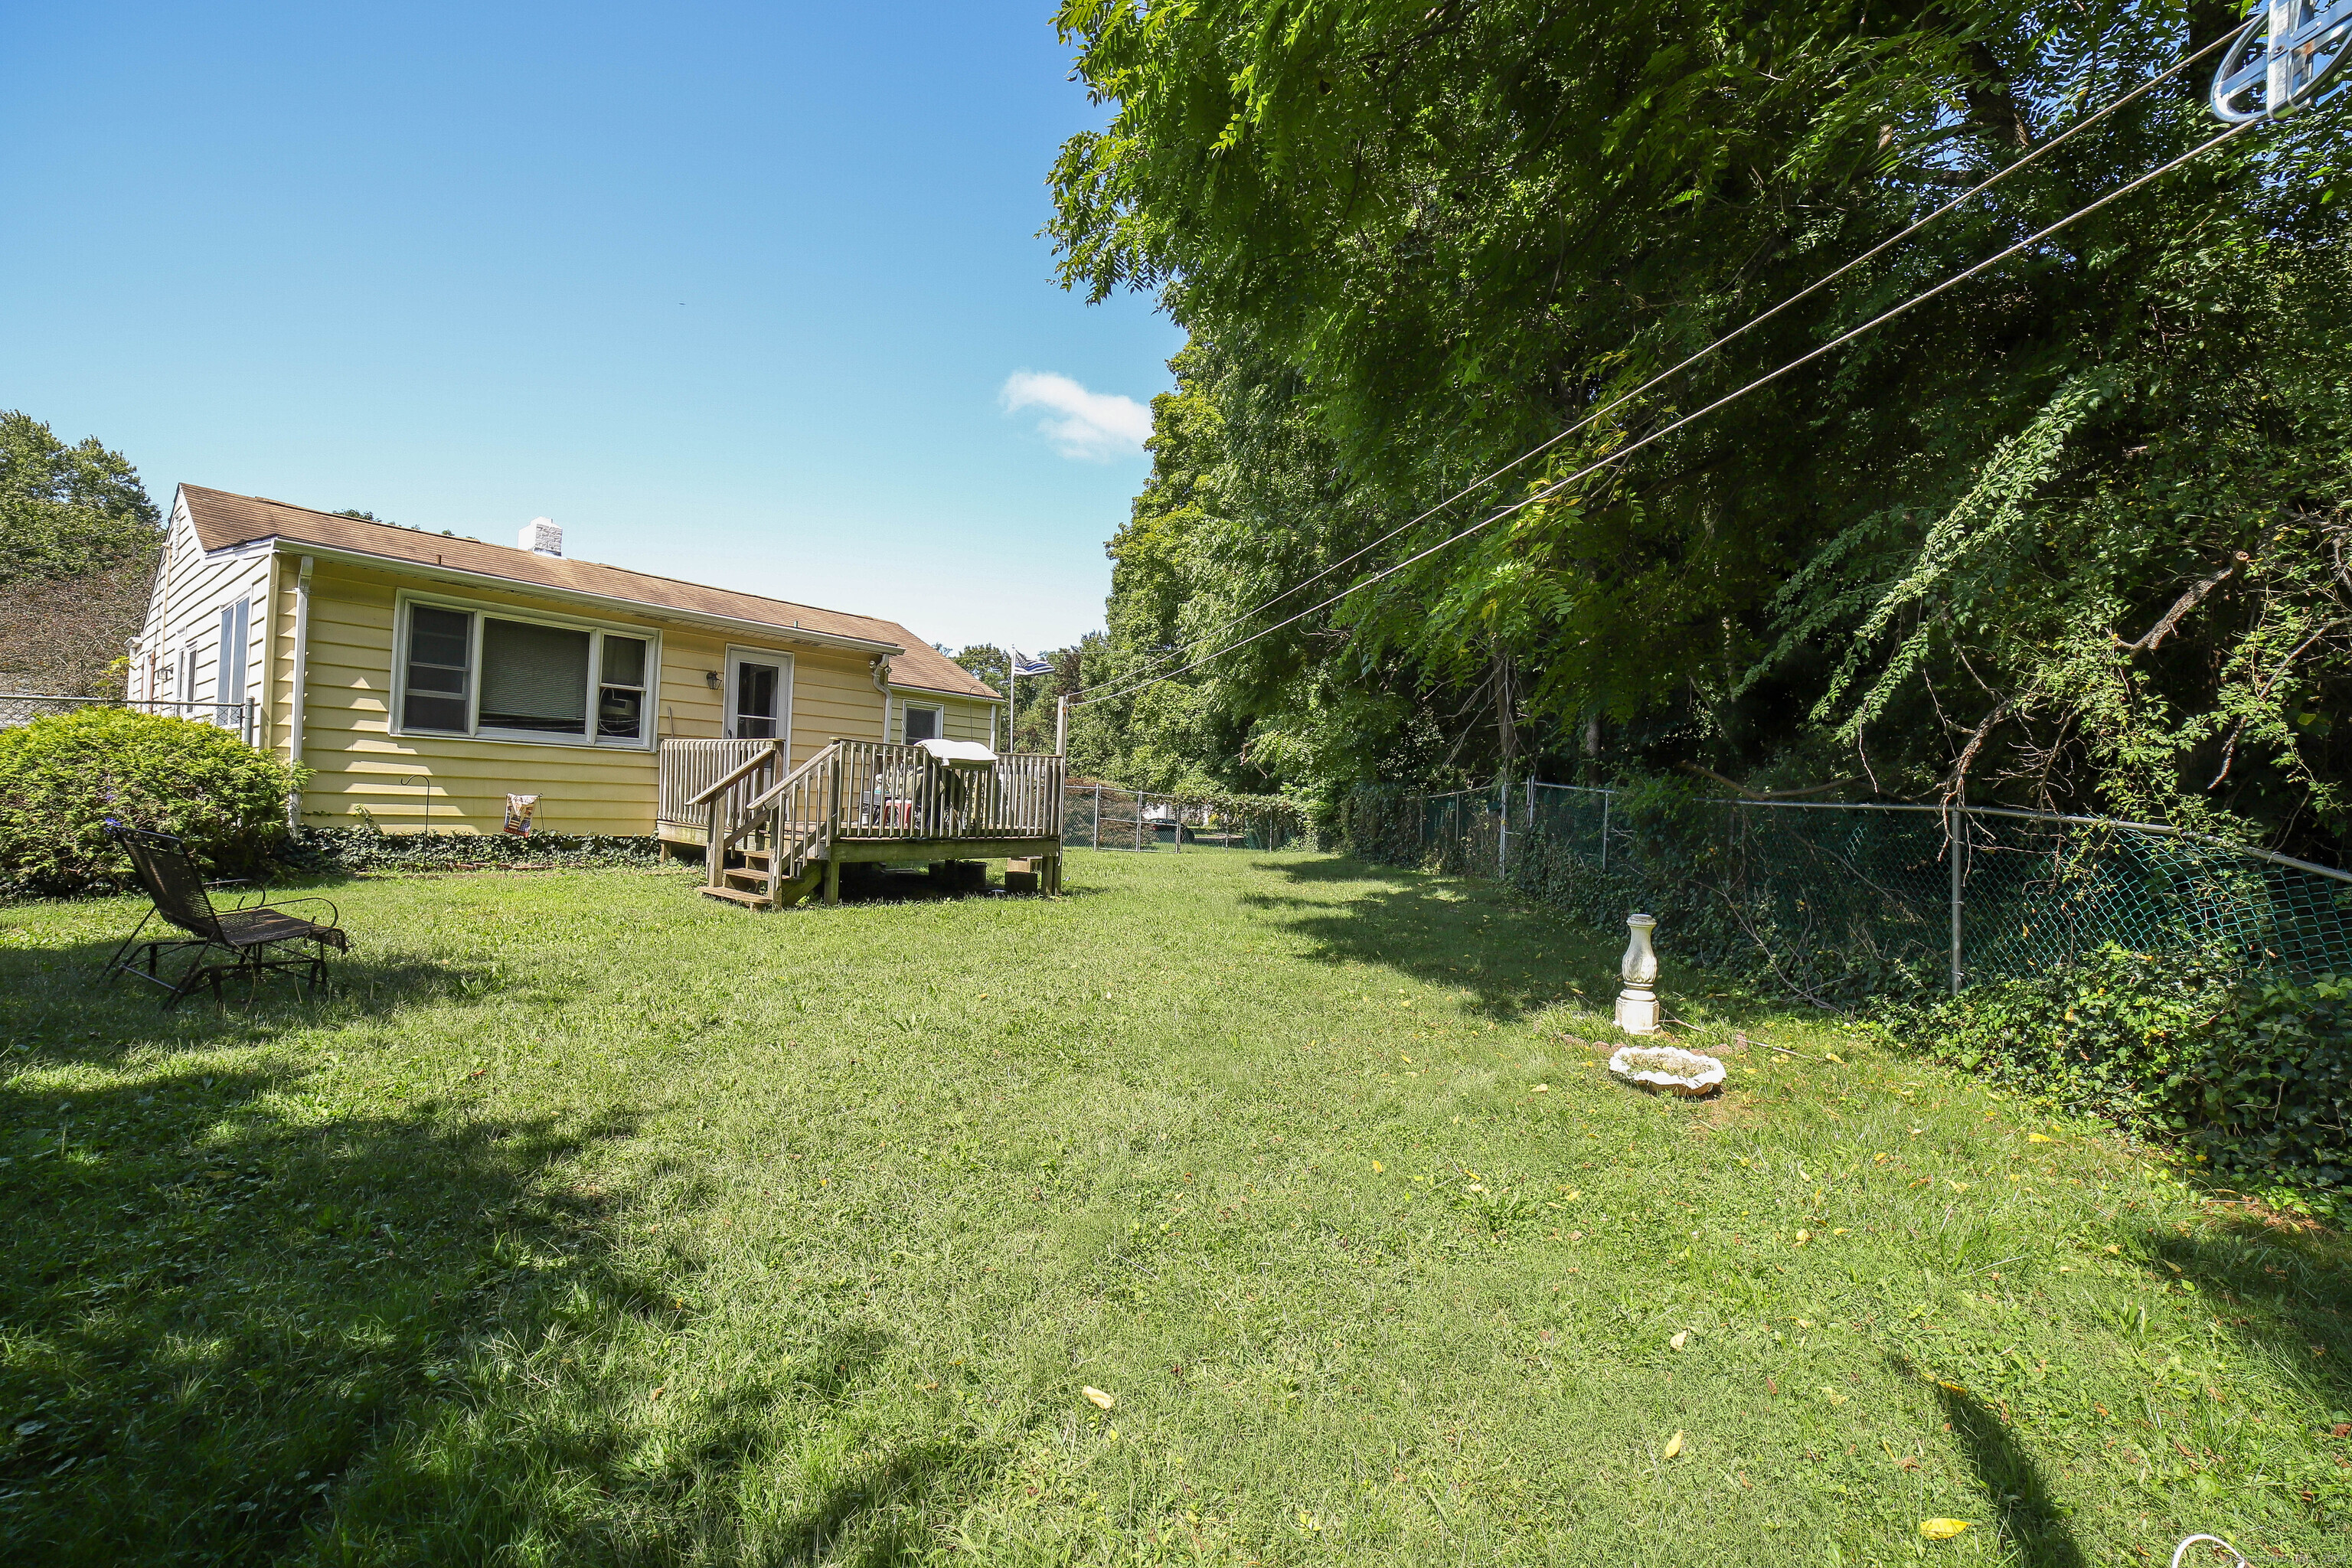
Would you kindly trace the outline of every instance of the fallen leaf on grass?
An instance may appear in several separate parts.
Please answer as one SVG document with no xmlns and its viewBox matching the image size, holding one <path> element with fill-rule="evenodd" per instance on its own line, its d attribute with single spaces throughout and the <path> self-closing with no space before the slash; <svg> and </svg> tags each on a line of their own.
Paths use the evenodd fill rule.
<svg viewBox="0 0 2352 1568">
<path fill-rule="evenodd" d="M 1663 1452 L 1663 1458 L 1673 1459 L 1682 1453 L 1685 1444 L 1685 1434 L 1678 1429 L 1669 1440 Z"/>
<path fill-rule="evenodd" d="M 2053 1138 L 2036 1132 L 2029 1132 L 2027 1136 L 2028 1142 L 2047 1143 L 2055 1142 Z"/>
<path fill-rule="evenodd" d="M 1937 1518 L 1921 1521 L 1918 1531 L 1930 1541 L 1944 1541 L 1952 1539 L 1971 1527 L 1969 1521 L 1946 1518 Z"/>
<path fill-rule="evenodd" d="M 1829 1061 L 1842 1065 L 1846 1065 L 1843 1059 L 1833 1052 L 1824 1052 L 1825 1058 Z"/>
<path fill-rule="evenodd" d="M 1820 1391 L 1832 1405 L 1841 1405 L 1848 1402 L 1848 1397 L 1823 1384 Z"/>
<path fill-rule="evenodd" d="M 1383 1173 L 1385 1168 L 1381 1162 L 1375 1160 L 1370 1164 L 1375 1174 Z"/>
<path fill-rule="evenodd" d="M 1113 1407 L 1116 1402 L 1114 1396 L 1105 1391 L 1090 1386 L 1084 1386 L 1081 1391 L 1083 1397 L 1098 1408 L 1108 1411 Z"/>
<path fill-rule="evenodd" d="M 1539 1083 L 1531 1089 L 1530 1093 L 1548 1093 L 1549 1087 L 1548 1083 Z"/>
<path fill-rule="evenodd" d="M 1669 1344 L 1674 1351 L 1679 1352 L 1685 1350 L 1689 1335 L 1688 1331 L 1679 1331 L 1670 1338 Z"/>
</svg>

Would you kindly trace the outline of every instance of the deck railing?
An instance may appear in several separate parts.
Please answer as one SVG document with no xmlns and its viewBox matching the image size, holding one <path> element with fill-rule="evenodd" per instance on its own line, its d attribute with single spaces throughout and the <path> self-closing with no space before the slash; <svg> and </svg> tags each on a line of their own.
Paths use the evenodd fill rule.
<svg viewBox="0 0 2352 1568">
<path fill-rule="evenodd" d="M 727 781 L 730 805 L 740 807 L 772 785 L 782 762 L 783 742 L 770 740 L 672 740 L 662 742 L 658 763 L 657 823 L 698 827 L 707 826 L 709 801 L 700 798 L 715 785 Z M 764 764 L 745 770 L 745 764 Z"/>
<path fill-rule="evenodd" d="M 713 888 L 723 886 L 730 853 L 766 858 L 772 890 L 800 879 L 812 862 L 828 858 L 842 841 L 906 840 L 944 844 L 1057 838 L 1063 813 L 1064 762 L 1058 755 L 1013 754 L 972 768 L 942 763 L 919 746 L 839 739 L 779 779 L 765 758 L 746 755 L 720 773 L 718 761 L 693 763 L 710 776 L 698 791 L 682 796 L 680 820 L 707 825 L 707 879 Z M 673 742 L 669 746 L 721 746 L 740 742 Z M 761 777 L 772 780 L 755 791 L 747 786 Z M 666 775 L 672 754 L 667 745 L 663 754 Z M 672 793 L 666 777 L 663 799 Z"/>
</svg>

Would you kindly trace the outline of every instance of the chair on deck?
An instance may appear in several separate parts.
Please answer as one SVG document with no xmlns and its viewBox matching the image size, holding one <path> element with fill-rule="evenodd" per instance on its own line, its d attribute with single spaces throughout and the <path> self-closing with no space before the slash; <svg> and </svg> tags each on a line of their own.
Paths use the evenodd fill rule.
<svg viewBox="0 0 2352 1568">
<path fill-rule="evenodd" d="M 216 911 L 209 889 L 238 884 L 232 881 L 205 882 L 180 838 L 109 822 L 104 832 L 126 850 L 153 905 L 110 961 L 102 974 L 127 973 L 164 989 L 166 1008 L 206 984 L 218 1000 L 223 977 L 285 971 L 305 979 L 315 989 L 326 982 L 326 950 L 348 951 L 347 936 L 336 927 L 340 913 L 324 899 L 299 899 Z M 188 935 L 140 940 L 149 921 L 158 916 Z M 176 980 L 166 977 L 160 965 L 165 954 L 189 954 L 189 963 Z M 325 905 L 329 917 L 322 922 L 285 912 L 294 905 Z"/>
</svg>

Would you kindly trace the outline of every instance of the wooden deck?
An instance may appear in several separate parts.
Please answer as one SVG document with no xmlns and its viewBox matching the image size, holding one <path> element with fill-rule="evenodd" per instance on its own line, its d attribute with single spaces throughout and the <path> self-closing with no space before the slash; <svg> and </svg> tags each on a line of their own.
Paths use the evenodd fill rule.
<svg viewBox="0 0 2352 1568">
<path fill-rule="evenodd" d="M 752 907 L 779 908 L 820 892 L 827 903 L 837 902 L 841 866 L 855 863 L 933 863 L 1034 858 L 1042 866 L 1042 889 L 1058 892 L 1065 773 L 1059 756 L 1014 754 L 975 767 L 943 765 L 919 746 L 838 739 L 791 772 L 783 773 L 784 746 L 772 741 L 670 741 L 662 746 L 657 830 L 666 843 L 702 845 L 706 860 L 705 895 Z"/>
</svg>

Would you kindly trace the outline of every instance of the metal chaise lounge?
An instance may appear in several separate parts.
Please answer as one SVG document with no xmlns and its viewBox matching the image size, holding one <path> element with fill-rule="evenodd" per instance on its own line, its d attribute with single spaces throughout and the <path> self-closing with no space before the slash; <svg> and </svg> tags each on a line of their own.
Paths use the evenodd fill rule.
<svg viewBox="0 0 2352 1568">
<path fill-rule="evenodd" d="M 240 885 L 236 881 L 205 882 L 180 838 L 110 823 L 105 833 L 124 848 L 153 905 L 108 963 L 103 974 L 126 973 L 163 989 L 165 1008 L 207 984 L 219 1000 L 223 977 L 250 976 L 256 984 L 268 972 L 293 973 L 315 989 L 325 984 L 327 950 L 348 951 L 347 935 L 338 928 L 339 912 L 329 900 L 312 898 L 249 904 L 223 912 L 214 908 L 210 889 Z M 187 935 L 141 939 L 149 923 L 158 917 Z M 287 912 L 299 905 L 323 905 L 328 912 L 324 922 Z M 165 957 L 185 955 L 188 963 L 174 980 L 165 973 Z"/>
</svg>

